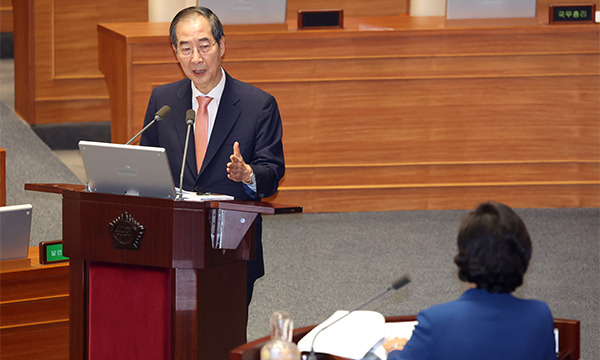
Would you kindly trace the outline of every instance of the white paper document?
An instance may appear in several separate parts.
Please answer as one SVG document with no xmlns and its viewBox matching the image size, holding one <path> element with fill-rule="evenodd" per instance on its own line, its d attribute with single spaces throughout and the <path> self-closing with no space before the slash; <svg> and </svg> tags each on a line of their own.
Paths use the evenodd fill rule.
<svg viewBox="0 0 600 360">
<path fill-rule="evenodd" d="M 384 327 L 385 338 L 389 339 L 398 338 L 405 338 L 408 340 L 412 335 L 414 328 L 418 322 L 416 321 L 408 321 L 404 322 L 387 322 Z M 383 342 L 380 342 L 371 350 L 372 354 L 377 355 L 380 359 L 385 360 L 387 357 L 387 352 L 383 346 Z"/>
<path fill-rule="evenodd" d="M 234 200 L 234 196 L 215 194 L 198 194 L 194 192 L 183 190 L 183 199 L 186 201 L 217 201 Z M 175 188 L 177 196 L 180 192 L 180 188 Z"/>
<path fill-rule="evenodd" d="M 370 351 L 385 360 L 385 351 L 381 345 L 381 340 L 385 338 L 401 337 L 410 338 L 416 322 L 386 323 L 385 318 L 382 314 L 374 311 L 355 311 L 319 333 L 314 342 L 314 352 L 324 353 L 356 360 L 361 359 Z M 297 343 L 300 351 L 309 352 L 316 334 L 327 326 L 348 313 L 341 310 L 336 312 L 325 321 L 312 330 Z M 384 353 L 380 356 L 382 349 Z"/>
</svg>

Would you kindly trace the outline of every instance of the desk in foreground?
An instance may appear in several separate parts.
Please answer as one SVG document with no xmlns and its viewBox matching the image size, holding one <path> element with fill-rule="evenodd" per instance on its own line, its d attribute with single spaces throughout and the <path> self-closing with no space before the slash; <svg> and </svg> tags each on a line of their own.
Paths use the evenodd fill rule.
<svg viewBox="0 0 600 360">
<path fill-rule="evenodd" d="M 559 333 L 558 360 L 578 360 L 580 356 L 580 321 L 576 320 L 559 319 L 555 319 L 554 324 Z M 230 352 L 230 360 L 260 360 L 260 350 L 264 344 L 270 341 L 270 337 L 264 337 L 243 345 L 236 348 Z M 298 341 L 312 330 L 316 326 L 309 326 L 293 330 L 293 342 L 298 344 Z M 392 322 L 415 321 L 417 316 L 412 315 L 410 316 L 397 316 L 387 317 L 385 321 Z M 319 354 L 318 360 L 345 360 L 336 356 L 324 354 Z"/>
</svg>

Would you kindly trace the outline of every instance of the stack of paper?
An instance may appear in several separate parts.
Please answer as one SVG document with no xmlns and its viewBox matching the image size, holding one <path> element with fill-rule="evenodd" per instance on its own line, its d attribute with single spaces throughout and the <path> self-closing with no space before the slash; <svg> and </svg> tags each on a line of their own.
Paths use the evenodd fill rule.
<svg viewBox="0 0 600 360">
<path fill-rule="evenodd" d="M 381 345 L 382 339 L 397 337 L 410 338 L 416 322 L 408 322 L 386 323 L 383 315 L 374 311 L 354 311 L 336 323 L 330 326 L 333 322 L 341 318 L 349 312 L 340 310 L 336 312 L 325 321 L 312 330 L 297 343 L 300 351 L 310 352 L 316 334 L 319 333 L 314 341 L 314 352 L 324 353 L 356 360 L 364 358 L 366 354 L 370 352 L 385 360 L 385 351 Z"/>
<path fill-rule="evenodd" d="M 199 193 L 183 190 L 182 194 L 184 200 L 191 201 L 218 201 L 233 200 L 235 197 L 227 195 L 211 194 L 197 194 Z M 179 188 L 175 188 L 176 194 L 179 194 L 181 190 Z"/>
</svg>

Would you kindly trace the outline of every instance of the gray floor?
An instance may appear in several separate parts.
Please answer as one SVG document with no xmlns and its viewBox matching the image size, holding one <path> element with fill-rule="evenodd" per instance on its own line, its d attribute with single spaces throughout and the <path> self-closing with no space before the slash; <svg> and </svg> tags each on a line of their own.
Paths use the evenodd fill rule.
<svg viewBox="0 0 600 360">
<path fill-rule="evenodd" d="M 14 112 L 14 63 L 13 59 L 0 59 L 0 100 Z M 86 183 L 87 179 L 79 151 L 77 150 L 53 150 L 54 154 L 73 172 L 82 183 Z"/>
<path fill-rule="evenodd" d="M 407 272 L 413 279 L 410 285 L 371 304 L 368 308 L 389 315 L 415 314 L 422 309 L 437 303 L 456 299 L 465 287 L 458 281 L 452 260 L 455 250 L 455 233 L 464 211 L 399 211 L 384 212 L 278 215 L 265 217 L 263 237 L 267 275 L 256 282 L 254 298 L 249 310 L 248 339 L 256 339 L 269 333 L 269 315 L 280 308 L 291 313 L 297 327 L 319 323 L 338 309 L 352 309 L 389 286 L 394 279 Z M 524 285 L 516 291 L 518 296 L 541 299 L 549 304 L 555 317 L 581 320 L 581 347 L 583 360 L 600 359 L 600 208 L 587 209 L 517 209 L 528 226 L 534 242 L 534 254 Z M 23 184 L 27 182 L 85 182 L 79 154 L 75 151 L 52 151 L 41 142 L 23 121 L 13 116 L 14 94 L 11 73 L 13 60 L 1 60 L 1 81 L 2 119 L 0 123 L 0 147 L 7 148 L 7 195 L 9 205 L 30 202 L 35 203 L 34 215 L 44 213 L 34 225 L 32 243 L 61 237 L 61 204 L 58 196 L 24 191 Z"/>
</svg>

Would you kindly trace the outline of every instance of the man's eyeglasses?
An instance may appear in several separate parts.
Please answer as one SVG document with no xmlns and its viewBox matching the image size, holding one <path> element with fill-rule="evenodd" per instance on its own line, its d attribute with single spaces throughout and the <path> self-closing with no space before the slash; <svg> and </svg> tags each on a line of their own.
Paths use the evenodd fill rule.
<svg viewBox="0 0 600 360">
<path fill-rule="evenodd" d="M 186 57 L 192 56 L 194 48 L 193 46 L 189 45 L 185 44 L 187 45 L 181 45 L 178 49 L 179 56 Z M 217 42 L 216 40 L 215 42 L 211 44 L 207 42 L 206 43 L 202 43 L 195 47 L 200 54 L 206 54 L 210 52 L 212 48 Z"/>
</svg>

